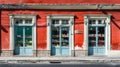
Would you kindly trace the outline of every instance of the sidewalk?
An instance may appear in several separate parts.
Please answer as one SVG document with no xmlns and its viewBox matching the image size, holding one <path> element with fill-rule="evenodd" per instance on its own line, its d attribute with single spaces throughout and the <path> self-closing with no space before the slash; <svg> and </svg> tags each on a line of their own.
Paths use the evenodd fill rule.
<svg viewBox="0 0 120 67">
<path fill-rule="evenodd" d="M 103 56 L 99 57 L 92 56 L 88 57 L 0 57 L 0 63 L 18 63 L 22 64 L 29 63 L 37 63 L 41 64 L 46 63 L 44 64 L 57 63 L 61 63 L 65 64 L 66 63 L 71 63 L 69 64 L 73 63 L 77 63 L 75 64 L 80 63 L 78 64 L 82 63 L 80 64 L 85 63 L 89 63 L 87 64 L 92 63 L 118 63 L 116 64 L 120 63 L 120 57 L 101 57 Z"/>
</svg>

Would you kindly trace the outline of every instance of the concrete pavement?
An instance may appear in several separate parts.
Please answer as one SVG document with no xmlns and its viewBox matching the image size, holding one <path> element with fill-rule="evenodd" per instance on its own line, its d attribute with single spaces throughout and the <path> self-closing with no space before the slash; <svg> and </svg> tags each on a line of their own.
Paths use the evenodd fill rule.
<svg viewBox="0 0 120 67">
<path fill-rule="evenodd" d="M 87 57 L 0 57 L 0 63 L 21 63 L 19 64 L 23 63 L 21 64 L 28 63 L 40 63 L 38 64 L 43 63 L 47 64 L 54 63 L 64 63 L 62 64 L 68 63 L 72 63 L 70 64 L 75 63 L 77 64 L 80 63 L 78 64 L 82 63 L 80 64 L 85 63 L 89 63 L 87 64 L 92 63 L 115 63 L 119 64 L 120 62 L 120 57 L 113 57 L 99 56 L 91 56 Z"/>
</svg>

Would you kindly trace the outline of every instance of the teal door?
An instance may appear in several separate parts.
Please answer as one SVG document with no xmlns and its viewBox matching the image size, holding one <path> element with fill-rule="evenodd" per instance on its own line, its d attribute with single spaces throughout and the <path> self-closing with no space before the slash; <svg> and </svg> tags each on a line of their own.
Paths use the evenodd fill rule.
<svg viewBox="0 0 120 67">
<path fill-rule="evenodd" d="M 15 47 L 14 54 L 17 55 L 32 55 L 33 51 L 32 53 L 32 26 L 15 26 L 14 29 L 14 33 L 15 33 L 14 37 L 15 41 L 14 39 L 15 43 Z"/>
<path fill-rule="evenodd" d="M 53 25 L 51 27 L 51 55 L 54 56 L 69 56 L 70 55 L 70 51 L 69 46 L 70 46 L 69 44 L 70 40 L 69 42 L 70 38 L 70 34 L 69 36 L 70 32 L 70 26 L 68 24 L 68 20 L 53 20 Z"/>
<path fill-rule="evenodd" d="M 88 30 L 88 54 L 91 55 L 105 55 L 106 51 L 105 40 L 105 28 L 104 24 L 103 26 L 97 23 L 97 25 L 92 24 L 94 25 L 89 25 Z M 98 22 L 98 21 L 97 20 L 97 22 Z"/>
</svg>

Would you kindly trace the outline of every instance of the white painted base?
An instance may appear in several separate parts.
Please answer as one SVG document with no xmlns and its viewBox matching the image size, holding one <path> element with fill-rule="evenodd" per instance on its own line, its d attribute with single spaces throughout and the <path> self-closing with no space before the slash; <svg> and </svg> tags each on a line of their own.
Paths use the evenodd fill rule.
<svg viewBox="0 0 120 67">
<path fill-rule="evenodd" d="M 120 50 L 111 50 L 110 52 L 109 50 L 108 56 L 111 57 L 120 57 Z"/>
</svg>

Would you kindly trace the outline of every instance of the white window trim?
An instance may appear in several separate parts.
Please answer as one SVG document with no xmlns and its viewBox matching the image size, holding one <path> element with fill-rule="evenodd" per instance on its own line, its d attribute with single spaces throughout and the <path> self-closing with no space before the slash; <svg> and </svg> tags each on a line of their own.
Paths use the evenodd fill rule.
<svg viewBox="0 0 120 67">
<path fill-rule="evenodd" d="M 89 15 L 85 15 L 84 18 L 84 49 L 87 50 L 88 50 L 88 20 L 91 19 L 105 19 L 105 25 L 106 23 L 105 28 L 106 30 L 105 33 L 106 38 L 105 36 L 106 40 L 105 38 L 105 43 L 106 47 L 105 45 L 106 49 L 105 55 L 108 55 L 108 53 L 110 50 L 111 45 L 110 44 L 111 40 L 110 42 L 111 39 L 110 38 L 111 33 L 110 32 L 111 27 L 110 29 L 110 23 L 111 15 L 101 14 L 87 14 Z"/>
<path fill-rule="evenodd" d="M 51 37 L 50 38 L 51 32 L 50 34 L 51 30 L 50 32 L 51 28 L 51 23 L 52 19 L 69 19 L 69 23 L 71 23 L 70 26 L 70 31 L 71 29 L 70 33 L 71 37 L 70 35 L 70 43 L 71 41 L 70 46 L 70 53 L 69 53 L 71 56 L 71 50 L 74 50 L 74 15 L 47 15 L 47 50 L 51 50 L 51 39 L 50 41 Z"/>
<path fill-rule="evenodd" d="M 10 48 L 8 49 L 13 50 L 14 50 L 14 26 L 15 24 L 14 19 L 17 18 L 31 18 L 32 20 L 32 24 L 26 26 L 34 26 L 32 28 L 33 32 L 32 32 L 34 36 L 32 36 L 33 40 L 33 50 L 36 50 L 36 16 L 38 15 L 33 14 L 35 15 L 32 14 L 31 16 L 30 14 L 28 15 L 24 14 L 26 15 L 16 14 L 11 14 L 9 15 L 10 19 Z M 25 25 L 26 25 L 26 24 L 25 23 Z M 23 24 L 23 26 L 24 26 L 24 25 Z"/>
</svg>

